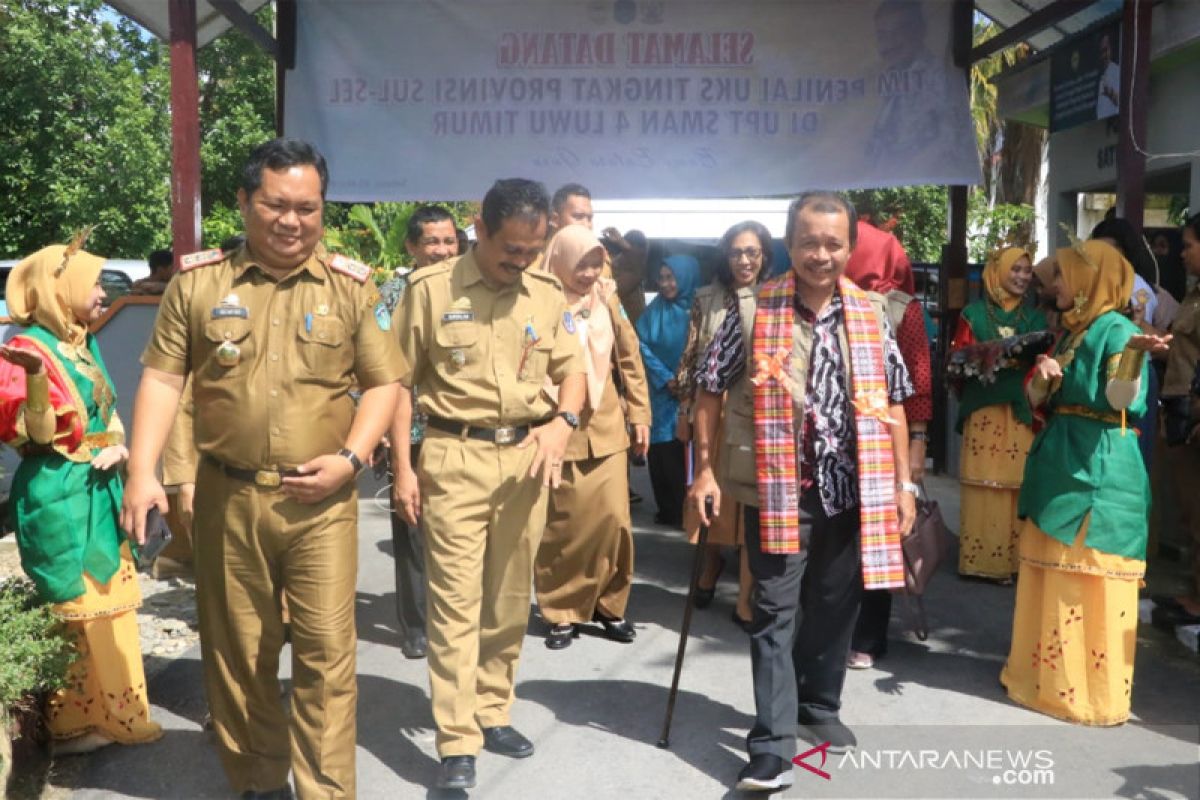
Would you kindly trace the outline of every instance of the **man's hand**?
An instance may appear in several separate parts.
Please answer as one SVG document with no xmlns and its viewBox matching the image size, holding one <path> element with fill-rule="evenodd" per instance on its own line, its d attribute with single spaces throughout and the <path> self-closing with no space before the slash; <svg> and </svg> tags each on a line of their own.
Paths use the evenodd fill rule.
<svg viewBox="0 0 1200 800">
<path fill-rule="evenodd" d="M 896 499 L 898 515 L 898 527 L 901 538 L 905 538 L 911 533 L 916 520 L 916 498 L 911 492 L 898 490 Z"/>
<path fill-rule="evenodd" d="M 136 544 L 141 545 L 145 543 L 145 521 L 149 509 L 155 505 L 164 516 L 168 513 L 168 503 L 163 487 L 152 473 L 144 476 L 132 474 L 125 486 L 120 519 L 121 527 Z"/>
<path fill-rule="evenodd" d="M 393 508 L 409 526 L 416 526 L 420 515 L 420 495 L 419 482 L 415 471 L 409 466 L 401 466 L 397 465 L 394 470 L 394 477 L 392 489 Z"/>
<path fill-rule="evenodd" d="M 95 469 L 103 471 L 108 471 L 120 465 L 127 459 L 129 455 L 128 451 L 124 445 L 115 445 L 101 449 L 91 461 L 91 466 Z"/>
<path fill-rule="evenodd" d="M 561 482 L 563 457 L 573 428 L 561 417 L 555 416 L 550 422 L 532 429 L 527 437 L 516 446 L 519 450 L 534 445 L 536 449 L 529 475 L 535 477 L 541 474 L 543 485 L 552 488 L 558 488 Z"/>
<path fill-rule="evenodd" d="M 706 526 L 710 525 L 714 518 L 718 516 L 721 502 L 721 490 L 710 467 L 698 472 L 692 485 L 689 489 L 686 501 L 698 510 L 698 515 L 701 525 Z M 705 502 L 706 498 L 712 498 L 713 515 L 710 519 L 706 513 Z"/>
<path fill-rule="evenodd" d="M 644 458 L 648 453 L 650 434 L 648 425 L 644 424 L 636 424 L 633 426 L 634 432 L 633 453 L 635 457 L 639 457 Z"/>
<path fill-rule="evenodd" d="M 347 458 L 336 454 L 326 454 L 313 459 L 298 467 L 299 477 L 285 477 L 282 482 L 282 490 L 285 495 L 303 504 L 314 504 L 320 502 L 336 491 L 354 476 L 354 467 Z"/>
</svg>

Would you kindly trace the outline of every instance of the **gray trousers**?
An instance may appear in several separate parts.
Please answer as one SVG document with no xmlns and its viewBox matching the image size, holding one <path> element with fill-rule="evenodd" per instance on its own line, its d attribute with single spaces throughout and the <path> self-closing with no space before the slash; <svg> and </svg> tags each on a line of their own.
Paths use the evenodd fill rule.
<svg viewBox="0 0 1200 800">
<path fill-rule="evenodd" d="M 394 511 L 391 515 L 392 538 L 396 584 L 396 607 L 401 637 L 406 640 L 425 632 L 426 608 L 426 583 L 423 536 L 419 520 L 416 529 L 410 526 Z M 418 463 L 420 444 L 412 446 L 412 463 Z"/>
<path fill-rule="evenodd" d="M 746 739 L 749 755 L 774 754 L 788 761 L 796 755 L 796 723 L 837 719 L 848 654 L 862 592 L 859 545 L 859 513 L 858 508 L 827 518 L 817 497 L 803 497 L 800 510 L 801 553 L 792 555 L 767 554 L 761 550 L 758 508 L 745 508 L 745 544 L 754 584 L 751 653 L 756 712 L 755 723 Z"/>
</svg>

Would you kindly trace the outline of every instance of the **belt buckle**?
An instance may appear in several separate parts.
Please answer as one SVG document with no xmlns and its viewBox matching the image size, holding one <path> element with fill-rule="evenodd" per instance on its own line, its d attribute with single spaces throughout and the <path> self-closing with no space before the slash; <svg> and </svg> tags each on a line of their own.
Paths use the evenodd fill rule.
<svg viewBox="0 0 1200 800">
<path fill-rule="evenodd" d="M 495 428 L 494 433 L 495 443 L 501 445 L 507 445 L 512 444 L 516 441 L 517 435 L 517 428 L 513 426 Z"/>
<path fill-rule="evenodd" d="M 273 471 L 261 470 L 255 472 L 254 479 L 255 485 L 264 488 L 277 488 L 281 486 L 282 482 L 282 477 L 278 471 Z"/>
</svg>

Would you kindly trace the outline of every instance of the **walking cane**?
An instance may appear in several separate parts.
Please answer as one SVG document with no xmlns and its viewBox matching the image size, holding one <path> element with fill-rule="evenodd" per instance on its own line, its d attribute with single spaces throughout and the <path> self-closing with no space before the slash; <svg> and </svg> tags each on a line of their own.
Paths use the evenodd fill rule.
<svg viewBox="0 0 1200 800">
<path fill-rule="evenodd" d="M 697 587 L 702 564 L 703 555 L 709 532 L 709 525 L 701 525 L 693 561 L 691 579 L 684 612 L 673 675 L 662 732 L 656 746 L 664 749 L 669 747 L 669 737 L 689 631 L 693 608 L 694 597 Z M 713 499 L 711 495 L 704 498 L 705 517 L 711 521 L 714 512 Z"/>
</svg>

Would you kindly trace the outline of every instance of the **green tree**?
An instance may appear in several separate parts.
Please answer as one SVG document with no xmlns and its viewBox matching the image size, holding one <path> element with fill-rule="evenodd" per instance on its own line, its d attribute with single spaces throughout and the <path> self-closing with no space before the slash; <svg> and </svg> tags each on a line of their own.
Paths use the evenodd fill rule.
<svg viewBox="0 0 1200 800">
<path fill-rule="evenodd" d="M 127 20 L 104 13 L 100 0 L 79 0 L 69 3 L 46 0 L 0 0 L 0 185 L 0 255 L 24 255 L 48 243 L 65 241 L 78 228 L 98 224 L 88 247 L 105 255 L 137 257 L 170 241 L 168 71 L 162 48 L 142 39 L 139 29 Z"/>
<path fill-rule="evenodd" d="M 942 246 L 946 241 L 948 195 L 945 186 L 924 185 L 853 191 L 848 193 L 859 214 L 877 226 L 889 230 L 900 240 L 911 260 L 915 262 L 940 262 Z"/>
</svg>

